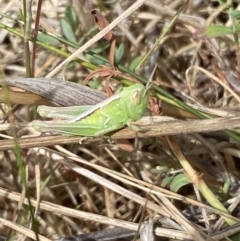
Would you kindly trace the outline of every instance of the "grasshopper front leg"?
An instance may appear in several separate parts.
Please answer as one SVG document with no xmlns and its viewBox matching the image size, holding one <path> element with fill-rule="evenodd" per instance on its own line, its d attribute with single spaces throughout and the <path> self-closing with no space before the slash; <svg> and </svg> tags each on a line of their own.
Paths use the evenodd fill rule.
<svg viewBox="0 0 240 241">
<path fill-rule="evenodd" d="M 152 129 L 148 126 L 138 126 L 130 122 L 131 123 L 127 123 L 127 124 L 130 128 L 136 132 L 145 132 L 150 130 Z"/>
<path fill-rule="evenodd" d="M 75 122 L 71 123 L 67 122 L 63 122 L 43 121 L 36 120 L 32 122 L 32 127 L 36 130 L 40 132 L 53 132 L 61 134 L 68 136 L 75 135 L 79 135 L 83 137 L 81 138 L 80 139 L 80 144 L 82 144 L 82 141 L 92 137 L 99 137 L 103 136 L 109 132 L 113 131 L 120 128 L 119 124 L 114 124 L 110 126 L 108 125 L 99 125 L 88 123 Z"/>
</svg>

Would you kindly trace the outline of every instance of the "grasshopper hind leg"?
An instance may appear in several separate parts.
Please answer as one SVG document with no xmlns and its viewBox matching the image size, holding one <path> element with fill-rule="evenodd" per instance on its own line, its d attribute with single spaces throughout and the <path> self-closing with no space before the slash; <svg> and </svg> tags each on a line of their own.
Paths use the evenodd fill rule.
<svg viewBox="0 0 240 241">
<path fill-rule="evenodd" d="M 82 145 L 85 143 L 83 142 L 90 139 L 94 139 L 91 137 L 83 137 L 79 139 L 79 144 Z M 115 143 L 114 140 L 112 140 L 110 136 L 102 136 L 102 138 L 107 140 L 109 144 L 114 144 Z"/>
<path fill-rule="evenodd" d="M 105 139 L 107 139 L 108 143 L 110 144 L 114 144 L 114 141 L 110 138 L 112 137 L 104 134 L 106 134 L 119 129 L 123 126 L 119 126 L 119 123 L 118 125 L 114 125 L 110 127 L 108 127 L 102 130 L 97 132 L 95 135 L 95 137 L 101 137 Z"/>
<path fill-rule="evenodd" d="M 105 135 L 106 134 L 119 129 L 123 126 L 116 125 L 112 125 L 114 126 L 108 127 L 95 133 L 95 137 L 100 137 Z"/>
<path fill-rule="evenodd" d="M 111 126 L 111 127 L 106 128 L 95 133 L 94 137 L 102 137 L 103 139 L 107 139 L 108 143 L 113 144 L 114 142 L 111 138 L 110 136 L 104 135 L 115 130 L 119 128 L 115 126 Z M 90 139 L 92 139 L 92 137 L 82 137 L 81 139 L 80 137 L 79 144 L 83 144 L 83 141 Z"/>
</svg>

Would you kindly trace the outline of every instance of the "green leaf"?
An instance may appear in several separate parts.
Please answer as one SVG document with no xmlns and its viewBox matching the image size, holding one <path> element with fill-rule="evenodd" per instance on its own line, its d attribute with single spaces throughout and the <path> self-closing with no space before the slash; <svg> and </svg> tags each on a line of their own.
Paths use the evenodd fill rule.
<svg viewBox="0 0 240 241">
<path fill-rule="evenodd" d="M 101 83 L 98 83 L 100 82 L 96 79 L 91 79 L 93 80 L 90 80 L 88 85 L 93 89 L 98 89 L 99 87 L 100 85 L 101 87 Z"/>
<path fill-rule="evenodd" d="M 121 43 L 118 47 L 118 48 L 115 49 L 115 62 L 118 63 L 119 63 L 123 56 L 125 49 L 124 44 Z"/>
<path fill-rule="evenodd" d="M 20 15 L 20 20 L 24 22 L 24 14 L 22 9 L 19 9 Z"/>
<path fill-rule="evenodd" d="M 102 53 L 103 51 L 109 47 L 109 43 L 106 41 L 102 41 L 104 42 L 99 43 L 97 47 L 91 50 L 91 52 L 98 54 Z M 86 59 L 90 61 L 92 63 L 96 65 L 106 65 L 106 62 L 104 60 L 98 59 L 87 53 L 85 55 Z"/>
<path fill-rule="evenodd" d="M 240 239 L 240 233 L 237 233 L 229 237 L 230 240 L 235 241 L 239 241 Z"/>
<path fill-rule="evenodd" d="M 131 71 L 135 71 L 136 68 L 141 61 L 143 57 L 141 56 L 136 56 L 138 57 L 134 58 L 132 62 L 130 63 L 129 68 Z"/>
<path fill-rule="evenodd" d="M 220 5 L 225 5 L 223 4 L 227 3 L 227 0 L 218 0 L 218 1 Z"/>
<path fill-rule="evenodd" d="M 62 18 L 61 20 L 60 18 L 60 23 L 61 29 L 63 33 L 63 34 L 67 39 L 69 41 L 76 44 L 77 42 L 75 34 L 71 25 L 66 18 Z"/>
<path fill-rule="evenodd" d="M 236 33 L 239 33 L 240 31 L 240 24 L 239 22 L 236 26 Z"/>
<path fill-rule="evenodd" d="M 173 180 L 170 186 L 170 190 L 174 192 L 176 192 L 182 187 L 190 183 L 192 183 L 190 179 L 188 177 L 187 178 L 185 174 L 181 173 L 181 174 L 176 175 Z"/>
<path fill-rule="evenodd" d="M 204 33 L 208 38 L 212 38 L 217 37 L 224 36 L 228 34 L 233 34 L 233 32 L 232 28 L 226 26 L 218 25 L 212 25 L 208 27 L 207 27 Z"/>
<path fill-rule="evenodd" d="M 97 46 L 97 48 L 96 46 L 93 50 L 92 48 L 91 51 L 97 54 L 100 54 L 101 53 L 109 47 L 109 43 L 106 41 L 101 41 L 103 42 L 99 42 Z"/>
<path fill-rule="evenodd" d="M 230 16 L 238 20 L 240 20 L 240 10 L 229 10 L 228 13 Z"/>
<path fill-rule="evenodd" d="M 78 25 L 78 21 L 77 16 L 73 7 L 69 6 L 68 6 L 65 11 L 65 18 L 71 26 L 74 32 L 76 32 Z"/>
<path fill-rule="evenodd" d="M 103 60 L 96 58 L 91 55 L 87 53 L 86 52 L 85 56 L 87 60 L 93 64 L 98 65 L 96 66 L 101 65 L 106 65 L 106 62 Z"/>
<path fill-rule="evenodd" d="M 46 43 L 50 45 L 56 46 L 61 44 L 60 43 L 56 38 L 55 38 L 47 34 L 40 32 L 39 31 L 37 38 L 39 41 Z"/>
<path fill-rule="evenodd" d="M 228 193 L 231 186 L 231 181 L 228 179 L 224 182 L 223 191 L 225 194 Z"/>
<path fill-rule="evenodd" d="M 165 188 L 173 179 L 174 177 L 174 175 L 168 175 L 162 180 L 161 185 L 161 187 Z"/>
</svg>

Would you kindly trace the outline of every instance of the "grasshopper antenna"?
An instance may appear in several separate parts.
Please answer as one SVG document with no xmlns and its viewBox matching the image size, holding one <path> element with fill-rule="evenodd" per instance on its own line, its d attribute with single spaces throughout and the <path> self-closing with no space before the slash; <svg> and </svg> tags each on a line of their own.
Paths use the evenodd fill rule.
<svg viewBox="0 0 240 241">
<path fill-rule="evenodd" d="M 145 92 L 146 92 L 151 88 L 152 84 L 152 82 L 153 76 L 157 68 L 157 64 L 156 64 L 153 69 L 149 78 L 148 79 Z"/>
</svg>

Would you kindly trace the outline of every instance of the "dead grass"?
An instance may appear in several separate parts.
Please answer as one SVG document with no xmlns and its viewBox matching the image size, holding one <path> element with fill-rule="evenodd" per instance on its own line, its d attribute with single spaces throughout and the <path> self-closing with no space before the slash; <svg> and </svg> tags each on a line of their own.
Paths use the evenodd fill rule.
<svg viewBox="0 0 240 241">
<path fill-rule="evenodd" d="M 35 41 L 37 12 L 40 8 L 33 2 L 31 10 L 26 12 L 29 18 L 32 13 L 32 21 L 24 33 L 24 20 L 20 16 L 19 8 L 23 11 L 23 2 L 2 0 L 0 7 L 1 14 L 0 27 L 1 85 L 0 96 L 1 106 L 0 113 L 2 121 L 0 128 L 1 132 L 0 149 L 1 170 L 0 187 L 0 240 L 50 240 L 118 227 L 134 231 L 141 234 L 141 241 L 151 241 L 153 232 L 165 240 L 225 240 L 234 234 L 239 234 L 239 131 L 234 129 L 239 128 L 239 45 L 237 35 L 226 35 L 210 39 L 203 35 L 204 28 L 212 23 L 230 26 L 236 25 L 236 20 L 231 19 L 226 12 L 231 2 L 221 7 L 217 1 L 190 1 L 185 7 L 182 1 L 161 1 L 153 0 L 140 3 L 141 7 L 134 9 L 133 4 L 141 1 L 102 1 L 105 16 L 109 21 L 116 38 L 117 47 L 124 46 L 124 50 L 119 62 L 116 67 L 123 76 L 140 80 L 142 76 L 149 77 L 154 66 L 159 65 L 153 77 L 155 85 L 151 91 L 155 101 L 154 110 L 160 108 L 162 115 L 172 117 L 159 124 L 147 125 L 147 130 L 138 134 L 127 128 L 116 133 L 112 137 L 115 143 L 111 144 L 101 139 L 94 139 L 78 145 L 78 137 L 54 136 L 40 136 L 27 124 L 37 118 L 36 105 L 81 105 L 88 97 L 78 98 L 81 88 L 73 85 L 62 88 L 57 97 L 54 80 L 41 81 L 34 78 L 26 82 L 24 77 L 53 77 L 81 84 L 91 70 L 96 70 L 98 65 L 106 65 L 106 61 L 99 61 L 100 57 L 109 58 L 109 48 L 105 48 L 107 41 L 101 38 L 107 33 L 98 33 L 96 29 L 89 33 L 94 24 L 90 11 L 101 7 L 100 1 L 72 1 L 79 22 L 75 34 L 76 39 L 83 41 L 78 49 L 73 42 L 46 43 L 47 39 Z M 64 37 L 59 24 L 70 1 L 43 1 L 38 28 L 42 31 L 59 38 Z M 159 43 L 137 72 L 140 76 L 134 75 L 128 68 L 134 65 L 133 60 L 147 55 L 155 43 L 157 38 Z M 113 76 L 109 85 L 115 90 L 130 81 L 122 81 L 123 77 Z M 90 83 L 91 87 L 103 91 L 106 78 L 94 78 Z M 183 9 L 173 26 L 169 27 L 181 6 Z M 98 92 L 94 98 L 98 102 L 107 96 Z M 34 76 L 30 55 L 32 47 L 35 64 Z M 232 1 L 234 9 L 239 8 L 238 1 Z M 168 31 L 164 36 L 160 37 L 167 27 Z M 99 52 L 85 52 L 94 49 Z M 105 240 L 100 238 L 90 238 L 94 240 Z M 159 118 L 154 116 L 155 123 Z M 123 16 L 118 22 L 118 16 Z"/>
</svg>

